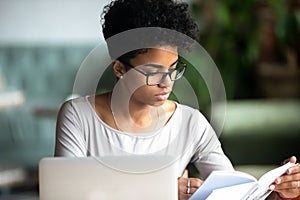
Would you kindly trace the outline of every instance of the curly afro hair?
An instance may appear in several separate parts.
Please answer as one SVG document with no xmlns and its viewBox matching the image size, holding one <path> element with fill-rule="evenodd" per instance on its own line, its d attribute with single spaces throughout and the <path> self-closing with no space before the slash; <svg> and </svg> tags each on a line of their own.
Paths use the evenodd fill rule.
<svg viewBox="0 0 300 200">
<path fill-rule="evenodd" d="M 177 31 L 182 33 L 192 38 L 192 39 L 196 39 L 198 30 L 197 26 L 194 20 L 191 16 L 188 11 L 188 4 L 176 2 L 172 0 L 115 0 L 108 5 L 104 7 L 103 16 L 104 23 L 102 25 L 104 37 L 106 39 L 118 33 L 128 30 L 136 28 L 147 27 L 160 27 L 169 29 Z"/>
<path fill-rule="evenodd" d="M 104 38 L 107 39 L 121 32 L 137 28 L 154 27 L 158 27 L 173 30 L 181 33 L 185 35 L 194 40 L 196 40 L 198 33 L 198 29 L 197 25 L 194 20 L 191 16 L 188 10 L 188 3 L 177 2 L 176 0 L 114 0 L 109 4 L 105 6 L 102 15 L 102 26 Z M 172 39 L 168 41 L 164 41 L 164 45 L 165 44 L 173 45 L 179 47 L 186 48 L 187 44 L 171 41 Z M 128 56 L 132 58 L 138 53 L 146 52 L 144 48 L 142 51 L 138 51 L 131 52 Z"/>
</svg>

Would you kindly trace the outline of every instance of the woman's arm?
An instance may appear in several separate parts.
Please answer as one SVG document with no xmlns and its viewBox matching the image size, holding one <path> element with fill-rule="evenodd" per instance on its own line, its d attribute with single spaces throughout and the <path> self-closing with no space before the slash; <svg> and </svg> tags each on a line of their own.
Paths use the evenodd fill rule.
<svg viewBox="0 0 300 200">
<path fill-rule="evenodd" d="M 233 166 L 228 158 L 224 153 L 219 140 L 215 132 L 209 123 L 206 120 L 206 127 L 204 131 L 204 132 L 199 139 L 199 143 L 193 157 L 191 161 L 204 179 L 213 171 L 216 170 L 234 170 Z"/>
<path fill-rule="evenodd" d="M 66 102 L 62 105 L 60 110 L 58 114 L 56 129 L 56 138 L 55 151 L 54 156 L 71 156 L 82 157 L 86 156 L 85 141 L 83 135 L 81 122 L 80 118 L 80 114 L 78 112 L 75 108 L 75 104 L 72 100 Z"/>
<path fill-rule="evenodd" d="M 193 155 L 190 162 L 196 167 L 201 176 L 205 179 L 212 171 L 217 170 L 234 170 L 233 166 L 222 150 L 221 145 L 216 134 L 213 129 L 205 118 L 200 112 L 196 112 L 191 121 L 193 127 L 191 130 L 195 131 L 195 146 L 194 150 Z M 178 179 L 179 200 L 185 200 L 189 198 L 201 185 L 203 181 L 197 178 L 188 178 L 183 176 Z M 188 189 L 188 185 L 190 185 L 190 189 Z"/>
</svg>

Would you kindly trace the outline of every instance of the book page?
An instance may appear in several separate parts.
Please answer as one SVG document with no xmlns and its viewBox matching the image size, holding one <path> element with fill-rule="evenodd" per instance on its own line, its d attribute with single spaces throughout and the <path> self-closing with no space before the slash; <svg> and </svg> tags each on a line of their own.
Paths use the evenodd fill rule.
<svg viewBox="0 0 300 200">
<path fill-rule="evenodd" d="M 275 179 L 284 174 L 288 168 L 297 165 L 289 162 L 289 163 L 265 173 L 258 181 L 252 176 L 248 174 L 242 172 L 234 171 L 213 171 L 207 178 L 198 190 L 193 194 L 189 200 L 204 200 L 208 198 L 210 200 L 223 199 L 225 196 L 231 199 L 261 200 L 266 198 L 271 192 L 268 187 L 275 181 Z"/>
<path fill-rule="evenodd" d="M 208 197 L 206 200 L 217 200 L 224 199 L 224 197 L 227 197 L 231 199 L 229 200 L 240 200 L 244 197 L 246 196 L 244 195 L 258 184 L 255 182 L 251 182 L 249 183 L 241 184 L 223 188 L 217 189 L 212 192 Z"/>
<path fill-rule="evenodd" d="M 290 162 L 286 163 L 286 164 L 272 170 L 266 173 L 259 179 L 258 184 L 261 186 L 265 186 L 269 187 L 275 180 L 277 178 L 284 174 L 289 168 L 296 165 L 296 164 Z"/>
<path fill-rule="evenodd" d="M 235 185 L 243 184 L 245 183 L 256 182 L 256 179 L 252 176 L 248 174 L 242 172 L 234 171 L 213 171 L 207 178 L 202 185 L 198 189 L 191 197 L 189 200 L 205 200 L 213 191 L 214 190 Z"/>
<path fill-rule="evenodd" d="M 258 184 L 259 186 L 256 191 L 247 198 L 246 199 L 262 200 L 266 198 L 272 191 L 269 188 L 269 187 L 275 180 L 277 178 L 284 174 L 288 169 L 289 168 L 296 165 L 296 164 L 288 162 L 284 165 L 274 169 L 266 173 L 259 179 Z"/>
</svg>

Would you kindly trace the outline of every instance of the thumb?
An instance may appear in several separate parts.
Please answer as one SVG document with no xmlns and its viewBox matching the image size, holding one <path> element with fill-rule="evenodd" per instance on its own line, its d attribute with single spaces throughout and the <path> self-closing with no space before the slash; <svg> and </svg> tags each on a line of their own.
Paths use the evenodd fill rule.
<svg viewBox="0 0 300 200">
<path fill-rule="evenodd" d="M 289 160 L 289 162 L 296 163 L 297 159 L 295 156 L 292 156 Z"/>
<path fill-rule="evenodd" d="M 187 168 L 184 172 L 183 176 L 181 177 L 188 178 L 188 171 Z"/>
<path fill-rule="evenodd" d="M 283 161 L 282 164 L 283 165 L 289 162 L 296 163 L 297 159 L 295 156 L 291 156 L 290 158 Z"/>
</svg>

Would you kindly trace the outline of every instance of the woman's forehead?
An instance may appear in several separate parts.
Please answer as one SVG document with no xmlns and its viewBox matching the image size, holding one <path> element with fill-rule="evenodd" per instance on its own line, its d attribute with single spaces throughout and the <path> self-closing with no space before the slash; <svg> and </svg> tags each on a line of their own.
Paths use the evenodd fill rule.
<svg viewBox="0 0 300 200">
<path fill-rule="evenodd" d="M 178 55 L 177 48 L 175 49 L 176 48 L 171 49 L 166 47 L 167 48 L 152 48 L 147 51 L 144 53 L 139 54 L 134 58 L 131 59 L 131 64 L 136 65 L 141 65 L 149 63 L 154 63 L 166 66 L 170 66 L 171 65 L 178 60 Z"/>
</svg>

